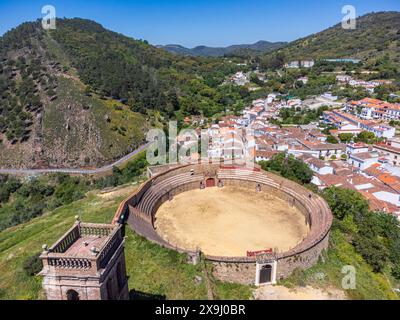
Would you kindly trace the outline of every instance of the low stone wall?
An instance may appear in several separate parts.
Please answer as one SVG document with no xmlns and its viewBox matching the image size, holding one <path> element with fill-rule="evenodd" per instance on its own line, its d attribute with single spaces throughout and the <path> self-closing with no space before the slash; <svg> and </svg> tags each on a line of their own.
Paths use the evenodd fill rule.
<svg viewBox="0 0 400 320">
<path fill-rule="evenodd" d="M 222 262 L 224 261 L 216 262 L 212 261 L 213 269 L 213 276 L 217 279 L 223 282 L 237 283 L 247 285 L 254 285 L 256 276 L 256 262 Z"/>
<path fill-rule="evenodd" d="M 327 233 L 325 237 L 317 244 L 298 254 L 286 257 L 282 257 L 277 260 L 277 279 L 281 280 L 291 275 L 294 270 L 298 268 L 303 269 L 307 269 L 313 266 L 318 260 L 320 256 L 323 251 L 328 249 L 329 243 L 329 233 Z"/>
</svg>

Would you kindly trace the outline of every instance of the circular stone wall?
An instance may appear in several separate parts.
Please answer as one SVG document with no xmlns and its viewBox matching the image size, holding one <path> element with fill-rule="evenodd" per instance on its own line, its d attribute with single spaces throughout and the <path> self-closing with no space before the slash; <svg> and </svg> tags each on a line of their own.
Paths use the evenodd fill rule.
<svg viewBox="0 0 400 320">
<path fill-rule="evenodd" d="M 223 281 L 251 284 L 260 284 L 260 279 L 269 278 L 271 283 L 288 276 L 297 268 L 307 269 L 317 262 L 322 251 L 328 248 L 329 240 L 329 233 L 332 222 L 332 215 L 327 204 L 322 198 L 299 185 L 276 175 L 258 169 L 219 164 L 196 164 L 162 168 L 156 168 L 157 174 L 151 177 L 139 189 L 120 205 L 113 220 L 114 223 L 127 223 L 135 232 L 164 247 L 186 253 L 192 257 L 197 255 L 195 247 L 202 247 L 205 258 L 214 264 L 213 272 L 215 277 Z M 246 255 L 244 251 L 266 250 L 272 247 L 272 253 L 258 255 Z M 262 270 L 267 270 L 268 275 L 262 274 Z M 213 194 L 217 195 L 216 202 Z"/>
</svg>

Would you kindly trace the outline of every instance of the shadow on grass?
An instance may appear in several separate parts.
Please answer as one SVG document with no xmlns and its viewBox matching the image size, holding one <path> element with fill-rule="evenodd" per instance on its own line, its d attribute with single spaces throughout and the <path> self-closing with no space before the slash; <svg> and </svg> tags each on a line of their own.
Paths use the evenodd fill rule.
<svg viewBox="0 0 400 320">
<path fill-rule="evenodd" d="M 134 290 L 130 290 L 129 294 L 130 296 L 130 300 L 166 300 L 166 296 L 164 295 L 156 295 L 142 292 Z"/>
</svg>

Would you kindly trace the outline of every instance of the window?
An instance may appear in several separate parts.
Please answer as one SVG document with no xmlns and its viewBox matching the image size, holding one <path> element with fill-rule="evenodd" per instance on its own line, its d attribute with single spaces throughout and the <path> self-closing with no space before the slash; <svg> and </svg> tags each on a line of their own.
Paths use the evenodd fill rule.
<svg viewBox="0 0 400 320">
<path fill-rule="evenodd" d="M 79 295 L 80 294 L 76 291 L 71 289 L 72 290 L 68 290 L 66 294 L 68 302 L 69 301 L 75 301 L 80 300 Z"/>
</svg>

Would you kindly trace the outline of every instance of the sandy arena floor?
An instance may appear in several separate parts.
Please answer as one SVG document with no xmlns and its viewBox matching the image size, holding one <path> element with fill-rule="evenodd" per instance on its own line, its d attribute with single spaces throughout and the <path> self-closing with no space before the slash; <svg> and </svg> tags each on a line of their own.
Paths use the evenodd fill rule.
<svg viewBox="0 0 400 320">
<path fill-rule="evenodd" d="M 186 249 L 193 249 L 200 248 L 206 255 L 225 256 L 246 256 L 246 252 L 273 248 L 277 248 L 281 251 L 286 251 L 301 242 L 308 232 L 304 217 L 299 210 L 290 206 L 287 202 L 267 193 L 259 193 L 245 188 L 229 187 L 219 188 L 215 187 L 202 190 L 195 190 L 177 195 L 172 201 L 168 201 L 161 206 L 156 215 L 156 227 L 159 234 L 173 245 Z"/>
</svg>

